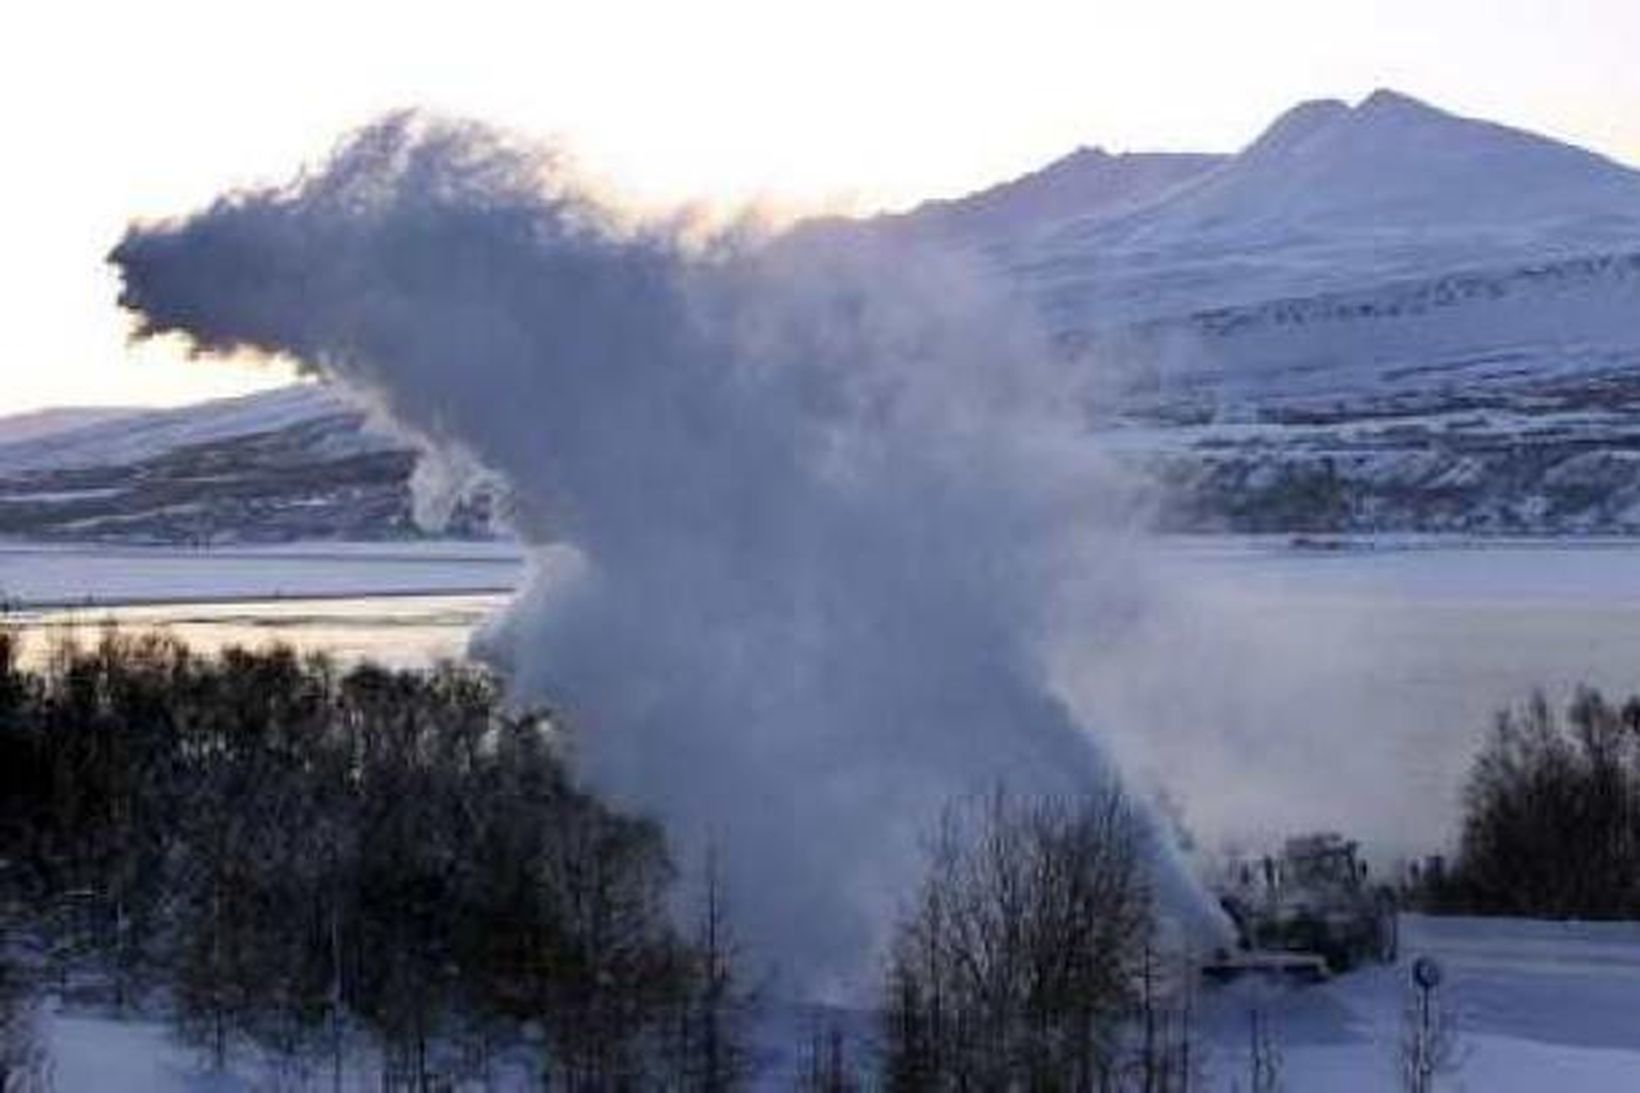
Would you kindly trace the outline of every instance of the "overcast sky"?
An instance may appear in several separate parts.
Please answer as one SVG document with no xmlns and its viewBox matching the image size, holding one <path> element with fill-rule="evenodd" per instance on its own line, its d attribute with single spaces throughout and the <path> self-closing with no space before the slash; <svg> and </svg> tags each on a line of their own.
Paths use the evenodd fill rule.
<svg viewBox="0 0 1640 1093">
<path fill-rule="evenodd" d="M 173 403 L 243 390 L 281 378 L 269 369 L 185 361 L 169 346 L 127 349 L 112 276 L 100 261 L 130 218 L 179 214 L 234 186 L 282 179 L 379 111 L 412 105 L 471 116 L 567 143 L 587 171 L 644 205 L 697 199 L 864 211 L 968 190 L 1021 173 L 1086 143 L 1118 150 L 1239 148 L 1280 111 L 1307 97 L 1357 98 L 1388 85 L 1452 110 L 1539 130 L 1631 163 L 1640 162 L 1640 4 L 1632 0 L 1082 0 L 1077 3 L 709 0 L 417 4 L 298 0 L 267 4 L 165 0 L 95 4 L 60 1 L 13 6 L 0 20 L 0 119 L 8 153 L 0 161 L 1 413 L 57 404 Z"/>
</svg>

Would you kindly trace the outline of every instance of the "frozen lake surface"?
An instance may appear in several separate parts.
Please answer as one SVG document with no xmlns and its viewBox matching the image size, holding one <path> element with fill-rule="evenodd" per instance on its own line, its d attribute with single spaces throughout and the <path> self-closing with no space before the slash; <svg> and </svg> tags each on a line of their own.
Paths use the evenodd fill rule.
<svg viewBox="0 0 1640 1093">
<path fill-rule="evenodd" d="M 36 656 L 49 636 L 70 634 L 89 641 L 107 620 L 134 629 L 163 628 L 201 649 L 286 642 L 305 650 L 324 650 L 345 659 L 369 658 L 405 667 L 464 655 L 469 634 L 520 582 L 524 563 L 509 544 L 417 542 L 398 544 L 336 544 L 200 549 L 0 544 L 0 597 L 8 607 L 6 619 L 23 633 Z"/>
<path fill-rule="evenodd" d="M 18 608 L 86 608 L 165 603 L 494 592 L 515 588 L 523 569 L 518 549 L 506 543 L 417 541 L 400 543 L 328 543 L 200 548 L 39 544 L 0 541 L 0 599 Z"/>
</svg>

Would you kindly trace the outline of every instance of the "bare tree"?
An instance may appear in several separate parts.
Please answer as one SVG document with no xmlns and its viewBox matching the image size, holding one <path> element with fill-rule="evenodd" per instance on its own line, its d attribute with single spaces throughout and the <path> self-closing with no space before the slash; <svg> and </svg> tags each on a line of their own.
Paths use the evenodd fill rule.
<svg viewBox="0 0 1640 1093">
<path fill-rule="evenodd" d="M 1109 786 L 1082 799 L 1016 800 L 1001 790 L 948 809 L 932 842 L 929 870 L 919 896 L 896 935 L 885 985 L 883 1077 L 890 1089 L 1016 1088 L 1090 1090 L 1108 1085 L 1117 1064 L 1121 1026 L 1134 1007 L 1150 916 L 1137 824 L 1121 793 Z"/>
<path fill-rule="evenodd" d="M 7 939 L 0 923 L 0 1093 L 40 1093 L 51 1088 L 49 1055 L 39 1034 L 35 1001 L 20 970 L 4 960 L 3 947 Z"/>
<path fill-rule="evenodd" d="M 798 1088 L 804 1093 L 854 1093 L 862 1087 L 845 1043 L 842 1031 L 836 1024 L 828 1022 L 812 1032 L 802 1070 L 798 1077 Z"/>
<path fill-rule="evenodd" d="M 1186 1093 L 1201 1082 L 1206 1060 L 1195 1033 L 1197 970 L 1189 953 L 1170 952 L 1158 944 L 1158 933 L 1153 929 L 1145 936 L 1139 974 L 1139 995 L 1136 1027 L 1129 1038 L 1135 1041 L 1131 1059 L 1121 1068 L 1122 1088 L 1131 1088 L 1147 1093 Z"/>
<path fill-rule="evenodd" d="M 704 1093 L 718 1093 L 742 1087 L 753 1072 L 753 1057 L 748 1045 L 748 1024 L 756 1005 L 756 995 L 742 984 L 737 968 L 740 953 L 727 913 L 727 897 L 717 850 L 709 847 L 704 864 L 694 947 L 686 958 L 692 966 L 680 998 L 676 1052 L 676 1077 L 679 1088 Z"/>
<path fill-rule="evenodd" d="M 1484 912 L 1549 917 L 1623 919 L 1640 913 L 1640 697 L 1615 706 L 1595 690 L 1580 689 L 1562 719 L 1540 692 L 1520 708 L 1499 713 L 1492 737 L 1476 759 L 1467 784 L 1456 883 L 1470 908 Z"/>
</svg>

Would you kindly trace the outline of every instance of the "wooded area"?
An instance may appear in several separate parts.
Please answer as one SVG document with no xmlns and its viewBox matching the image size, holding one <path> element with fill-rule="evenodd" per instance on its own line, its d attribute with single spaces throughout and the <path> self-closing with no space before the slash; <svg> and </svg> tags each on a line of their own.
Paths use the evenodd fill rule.
<svg viewBox="0 0 1640 1093">
<path fill-rule="evenodd" d="M 183 1031 L 218 1059 L 248 1043 L 300 1067 L 337 1066 L 362 1034 L 382 1053 L 385 1087 L 424 1090 L 483 1067 L 496 1044 L 540 1039 L 543 1084 L 562 1089 L 727 1088 L 748 1062 L 739 1037 L 742 1005 L 715 876 L 699 927 L 675 925 L 668 897 L 675 879 L 662 834 L 652 823 L 614 810 L 574 783 L 561 758 L 561 729 L 547 713 L 507 713 L 494 679 L 474 669 L 446 665 L 426 672 L 349 668 L 279 647 L 201 657 L 169 637 L 107 632 L 92 646 L 58 645 L 37 671 L 20 668 L 15 639 L 0 632 L 0 890 L 14 951 L 33 946 L 39 967 L 65 995 L 93 983 L 115 1008 L 141 1008 L 158 997 Z"/>
</svg>

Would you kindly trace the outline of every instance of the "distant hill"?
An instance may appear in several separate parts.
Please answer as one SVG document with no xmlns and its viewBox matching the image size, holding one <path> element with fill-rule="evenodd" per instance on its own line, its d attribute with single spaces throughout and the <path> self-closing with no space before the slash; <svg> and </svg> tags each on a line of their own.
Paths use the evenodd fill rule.
<svg viewBox="0 0 1640 1093">
<path fill-rule="evenodd" d="M 26 441 L 38 441 L 51 435 L 74 429 L 81 426 L 117 420 L 123 417 L 142 412 L 139 408 L 117 407 L 58 407 L 0 417 L 0 446 Z"/>
<path fill-rule="evenodd" d="M 401 444 L 364 428 L 364 417 L 320 386 L 304 384 L 270 392 L 176 409 L 125 413 L 103 420 L 87 420 L 0 445 L 0 535 L 41 539 L 108 540 L 190 544 L 318 539 L 370 539 L 415 537 L 408 486 L 415 456 Z M 480 516 L 458 511 L 452 532 L 478 534 L 485 523 Z"/>
</svg>

